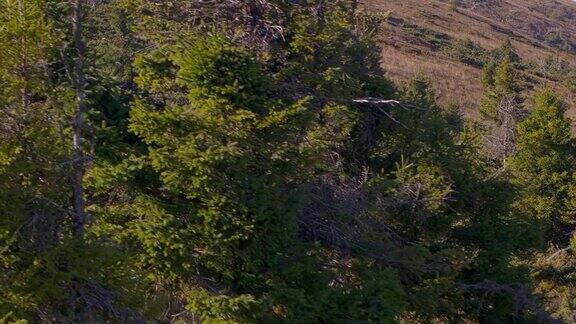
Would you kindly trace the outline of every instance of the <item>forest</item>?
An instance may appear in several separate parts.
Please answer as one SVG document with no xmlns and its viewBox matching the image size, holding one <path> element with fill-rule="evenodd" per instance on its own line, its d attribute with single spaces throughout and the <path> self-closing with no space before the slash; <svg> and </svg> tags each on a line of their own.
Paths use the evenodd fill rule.
<svg viewBox="0 0 576 324">
<path fill-rule="evenodd" d="M 490 51 L 467 45 L 466 51 L 482 69 L 482 97 L 473 108 L 440 102 L 429 75 L 417 73 L 407 82 L 393 82 L 386 74 L 388 61 L 377 38 L 389 15 L 367 11 L 355 0 L 0 0 L 0 323 L 572 323 L 576 321 L 576 140 L 564 97 L 545 85 L 528 89 L 521 78 L 525 63 L 509 40 Z M 474 108 L 476 116 L 461 113 Z"/>
</svg>

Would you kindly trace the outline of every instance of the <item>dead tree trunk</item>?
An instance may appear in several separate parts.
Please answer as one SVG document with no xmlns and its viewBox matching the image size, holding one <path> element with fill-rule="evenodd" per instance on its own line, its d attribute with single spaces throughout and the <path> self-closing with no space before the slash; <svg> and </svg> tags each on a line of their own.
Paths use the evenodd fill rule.
<svg viewBox="0 0 576 324">
<path fill-rule="evenodd" d="M 74 85 L 76 92 L 77 107 L 72 124 L 73 132 L 73 159 L 71 179 L 73 191 L 73 208 L 74 212 L 73 221 L 73 234 L 76 239 L 82 239 L 84 234 L 84 229 L 86 222 L 84 191 L 83 183 L 82 183 L 85 171 L 85 159 L 84 152 L 82 148 L 82 140 L 84 129 L 84 115 L 87 110 L 86 95 L 86 78 L 84 70 L 86 46 L 82 37 L 82 30 L 83 8 L 84 0 L 74 0 L 72 20 L 73 28 L 73 39 L 76 56 L 74 59 Z"/>
</svg>

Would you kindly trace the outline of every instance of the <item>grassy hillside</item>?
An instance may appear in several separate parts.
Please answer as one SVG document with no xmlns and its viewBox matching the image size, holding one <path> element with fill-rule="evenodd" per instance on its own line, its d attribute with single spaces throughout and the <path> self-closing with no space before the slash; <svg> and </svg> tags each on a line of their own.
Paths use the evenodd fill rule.
<svg viewBox="0 0 576 324">
<path fill-rule="evenodd" d="M 381 36 L 383 48 L 383 64 L 392 79 L 403 82 L 416 72 L 424 72 L 431 78 L 443 102 L 457 102 L 468 115 L 474 116 L 478 100 L 482 93 L 480 78 L 485 53 L 499 46 L 509 38 L 522 60 L 520 73 L 527 93 L 537 84 L 547 84 L 564 96 L 571 106 L 569 115 L 576 118 L 576 3 L 567 0 L 362 0 L 363 5 L 368 12 L 389 14 Z"/>
</svg>

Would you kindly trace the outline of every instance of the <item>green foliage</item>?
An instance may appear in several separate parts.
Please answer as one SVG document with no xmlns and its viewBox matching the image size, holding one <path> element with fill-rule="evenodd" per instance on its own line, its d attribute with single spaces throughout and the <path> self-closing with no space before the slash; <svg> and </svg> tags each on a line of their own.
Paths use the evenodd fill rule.
<svg viewBox="0 0 576 324">
<path fill-rule="evenodd" d="M 378 30 L 379 18 L 359 13 L 353 14 L 354 1 L 337 1 L 321 16 L 311 17 L 308 7 L 295 10 L 294 21 L 289 25 L 288 34 L 290 41 L 288 45 L 288 54 L 294 57 L 278 76 L 286 81 L 296 78 L 302 79 L 305 85 L 318 95 L 327 99 L 346 98 L 365 94 L 389 96 L 393 90 L 391 83 L 380 73 L 380 59 L 375 41 L 375 37 Z M 296 89 L 301 92 L 308 89 Z"/>
<path fill-rule="evenodd" d="M 507 55 L 501 60 L 499 64 L 495 70 L 494 79 L 494 86 L 499 95 L 503 95 L 513 93 L 519 90 L 515 82 L 515 76 L 513 73 L 513 68 L 511 65 L 510 57 Z"/>
<path fill-rule="evenodd" d="M 495 60 L 489 60 L 484 66 L 482 72 L 482 77 L 481 81 L 484 88 L 488 88 L 492 86 L 494 86 L 495 80 L 496 68 L 496 64 Z"/>
<path fill-rule="evenodd" d="M 570 121 L 564 116 L 566 108 L 564 102 L 548 90 L 543 90 L 535 96 L 532 114 L 518 125 L 518 153 L 514 158 L 512 163 L 515 180 L 521 187 L 525 194 L 522 205 L 529 208 L 535 217 L 548 219 L 556 221 L 561 220 L 567 221 L 571 214 L 572 198 L 574 179 L 573 173 L 574 163 L 574 143 L 570 131 Z"/>
<path fill-rule="evenodd" d="M 357 1 L 177 2 L 154 3 L 141 0 L 119 0 L 95 4 L 86 10 L 88 97 L 90 108 L 83 145 L 89 154 L 84 182 L 90 219 L 84 240 L 72 240 L 68 176 L 71 152 L 69 123 L 75 99 L 67 73 L 75 55 L 70 46 L 69 7 L 59 1 L 4 1 L 0 21 L 0 110 L 7 116 L 0 124 L 0 307 L 0 322 L 27 321 L 89 322 L 198 321 L 221 323 L 317 323 L 350 322 L 404 323 L 532 321 L 540 312 L 530 287 L 543 294 L 553 313 L 564 317 L 574 301 L 561 297 L 575 290 L 556 279 L 564 269 L 536 255 L 545 226 L 547 242 L 566 246 L 574 205 L 574 145 L 563 102 L 548 91 L 537 95 L 532 114 L 518 126 L 517 154 L 510 158 L 510 172 L 495 170 L 494 157 L 484 153 L 482 128 L 462 117 L 457 106 L 442 107 L 429 80 L 422 73 L 397 88 L 384 74 L 377 39 L 381 18 L 359 11 Z M 501 106 L 506 98 L 519 107 L 518 58 L 509 41 L 490 55 L 478 45 L 404 23 L 404 30 L 429 42 L 432 47 L 467 64 L 485 66 L 482 80 L 486 91 L 481 110 L 495 124 L 502 123 Z"/>
<path fill-rule="evenodd" d="M 14 78 L 11 81 L 13 89 L 23 87 L 28 88 L 32 88 L 40 82 L 39 78 L 33 79 L 34 72 L 38 72 L 38 61 L 44 58 L 53 40 L 50 30 L 50 24 L 46 19 L 43 14 L 45 3 L 42 1 L 17 1 L 3 0 L 1 4 L 2 12 L 0 16 L 0 43 L 3 47 L 0 51 L 0 59 L 3 79 L 11 74 Z"/>
<path fill-rule="evenodd" d="M 28 321 L 20 319 L 14 319 L 13 314 L 14 313 L 10 312 L 9 313 L 0 318 L 0 323 L 3 324 L 8 324 L 6 323 L 15 324 L 27 324 L 28 322 Z"/>
<path fill-rule="evenodd" d="M 264 113 L 264 101 L 269 83 L 266 79 L 262 70 L 246 50 L 235 47 L 224 39 L 216 38 L 209 38 L 196 41 L 186 47 L 185 53 L 174 60 L 180 67 L 177 77 L 181 83 L 190 89 L 190 101 L 197 101 L 208 100 L 215 97 L 221 100 L 226 100 L 233 106 L 245 108 L 256 113 Z"/>
<path fill-rule="evenodd" d="M 277 131 L 288 131 L 292 127 L 287 120 L 305 112 L 305 107 L 296 102 L 294 106 L 267 100 L 263 73 L 256 62 L 244 51 L 215 38 L 202 40 L 183 47 L 182 52 L 175 54 L 173 64 L 179 66 L 178 75 L 179 83 L 188 90 L 190 103 L 186 105 L 168 105 L 159 111 L 143 100 L 136 101 L 131 114 L 130 129 L 137 134 L 148 144 L 150 165 L 157 174 L 166 196 L 160 202 L 152 198 L 137 198 L 132 204 L 132 213 L 137 218 L 126 223 L 130 238 L 135 240 L 142 250 L 142 263 L 151 270 L 152 279 L 186 283 L 202 273 L 223 285 L 222 290 L 233 285 L 239 289 L 260 295 L 266 285 L 265 270 L 274 267 L 279 257 L 278 252 L 288 247 L 290 229 L 294 227 L 293 198 L 282 194 L 284 178 L 295 178 L 287 167 L 292 165 L 296 152 L 282 143 L 287 140 Z M 190 294 L 196 296 L 189 305 L 199 316 L 212 319 L 248 316 L 250 307 L 241 306 L 251 301 L 262 303 L 246 293 L 233 297 L 210 294 L 198 287 Z"/>
<path fill-rule="evenodd" d="M 493 57 L 484 65 L 482 77 L 481 81 L 484 87 L 484 95 L 480 102 L 479 111 L 482 117 L 490 122 L 500 125 L 504 122 L 504 114 L 503 110 L 519 110 L 519 106 L 522 101 L 519 94 L 521 90 L 517 80 L 518 76 L 517 69 L 515 65 L 517 58 L 511 43 L 508 41 L 492 54 Z M 512 105 L 517 107 L 511 109 L 506 105 Z"/>
<path fill-rule="evenodd" d="M 186 308 L 195 314 L 200 314 L 202 320 L 209 321 L 215 323 L 226 323 L 235 322 L 248 323 L 256 321 L 255 316 L 258 312 L 259 303 L 250 295 L 242 295 L 235 297 L 230 297 L 223 295 L 218 295 L 214 296 L 205 290 L 195 290 L 190 293 L 189 299 L 189 303 Z M 245 314 L 240 316 L 237 314 Z"/>
<path fill-rule="evenodd" d="M 468 39 L 461 40 L 455 39 L 450 42 L 450 44 L 442 49 L 443 53 L 449 57 L 457 60 L 466 64 L 477 67 L 482 67 L 487 60 L 487 51 L 479 45 Z"/>
</svg>

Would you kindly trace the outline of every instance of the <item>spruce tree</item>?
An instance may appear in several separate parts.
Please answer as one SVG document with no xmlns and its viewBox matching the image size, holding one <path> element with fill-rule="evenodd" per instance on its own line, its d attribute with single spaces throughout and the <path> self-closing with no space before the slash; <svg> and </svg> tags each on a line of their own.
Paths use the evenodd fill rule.
<svg viewBox="0 0 576 324">
<path fill-rule="evenodd" d="M 571 193 L 574 189 L 574 169 L 575 163 L 574 156 L 576 152 L 570 130 L 570 120 L 565 116 L 566 106 L 562 99 L 553 94 L 550 90 L 542 90 L 535 95 L 533 110 L 530 115 L 518 125 L 518 152 L 511 162 L 515 184 L 519 184 L 522 195 L 521 205 L 531 216 L 541 219 L 545 219 L 556 226 L 564 222 L 571 221 L 572 209 Z M 565 233 L 555 233 L 557 239 L 562 241 Z"/>
<path fill-rule="evenodd" d="M 572 319 L 571 310 L 574 305 L 574 279 L 569 273 L 575 268 L 573 237 L 574 211 L 576 199 L 576 179 L 574 174 L 576 149 L 574 140 L 571 135 L 571 122 L 566 116 L 566 103 L 549 89 L 536 92 L 532 113 L 518 125 L 518 151 L 515 157 L 511 160 L 512 180 L 518 191 L 517 201 L 514 206 L 517 213 L 539 228 L 540 238 L 537 242 L 541 244 L 542 250 L 531 258 L 534 285 L 543 296 L 549 310 L 559 318 L 569 323 Z"/>
<path fill-rule="evenodd" d="M 64 225 L 67 215 L 62 215 L 61 207 L 66 205 L 67 188 L 61 184 L 65 175 L 58 166 L 60 156 L 66 153 L 58 128 L 63 121 L 65 100 L 59 100 L 53 95 L 54 87 L 46 77 L 49 72 L 48 62 L 52 59 L 51 52 L 54 42 L 54 34 L 48 19 L 44 14 L 46 9 L 44 1 L 0 1 L 0 110 L 3 116 L 0 122 L 0 250 L 0 284 L 3 288 L 0 294 L 0 315 L 12 310 L 16 316 L 29 318 L 31 306 L 44 302 L 53 278 L 42 279 L 41 266 L 54 261 L 49 250 L 60 243 L 61 229 Z M 66 92 L 61 92 L 61 99 L 66 98 Z M 35 289 L 41 292 L 34 294 Z"/>
<path fill-rule="evenodd" d="M 80 161 L 73 156 L 71 117 L 74 112 L 75 95 L 69 73 L 73 55 L 69 54 L 66 40 L 70 38 L 70 8 L 67 3 L 60 6 L 51 1 L 6 1 L 0 2 L 0 79 L 0 109 L 5 117 L 0 124 L 0 268 L 0 285 L 0 314 L 12 313 L 14 317 L 34 322 L 67 322 L 126 318 L 130 312 L 115 308 L 118 295 L 110 292 L 118 281 L 131 282 L 122 273 L 121 261 L 116 253 L 100 242 L 73 239 L 74 233 L 72 206 L 72 191 L 70 183 L 70 165 L 87 162 L 84 158 Z M 78 145 L 84 147 L 85 142 L 78 137 Z M 85 231 L 85 223 L 81 227 L 77 233 Z M 78 183 L 84 180 L 78 176 Z"/>
<path fill-rule="evenodd" d="M 501 53 L 496 54 L 485 66 L 483 71 L 482 82 L 484 86 L 484 94 L 480 106 L 480 114 L 489 121 L 497 124 L 501 124 L 504 118 L 501 111 L 500 107 L 506 100 L 510 100 L 515 105 L 520 105 L 521 101 L 519 94 L 520 89 L 517 83 L 517 74 L 514 66 L 512 49 L 505 44 L 500 50 Z"/>
<path fill-rule="evenodd" d="M 482 81 L 484 89 L 484 94 L 480 102 L 479 111 L 486 129 L 486 139 L 487 149 L 494 158 L 495 163 L 500 170 L 494 172 L 499 173 L 503 170 L 507 170 L 507 158 L 515 153 L 516 125 L 524 117 L 524 111 L 522 105 L 522 99 L 520 95 L 520 88 L 517 81 L 518 75 L 515 65 L 517 57 L 511 44 L 508 40 L 504 45 L 493 53 L 491 58 L 485 65 L 483 70 Z"/>
</svg>

